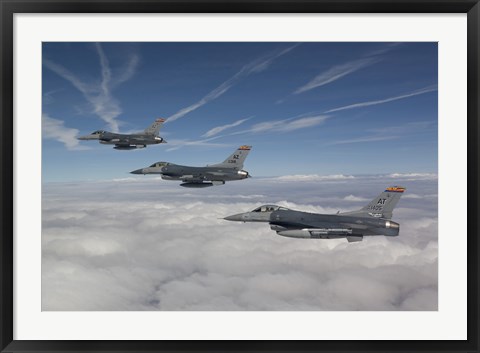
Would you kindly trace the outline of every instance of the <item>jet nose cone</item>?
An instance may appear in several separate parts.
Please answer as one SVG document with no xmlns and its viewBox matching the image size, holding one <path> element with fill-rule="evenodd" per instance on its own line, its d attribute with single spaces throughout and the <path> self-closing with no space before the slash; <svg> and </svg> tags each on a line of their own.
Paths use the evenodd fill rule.
<svg viewBox="0 0 480 353">
<path fill-rule="evenodd" d="M 233 221 L 242 221 L 242 215 L 244 214 L 237 214 L 229 216 L 223 218 L 224 220 Z"/>
<path fill-rule="evenodd" d="M 99 134 L 88 134 L 90 135 L 85 135 L 77 137 L 78 140 L 97 140 L 101 137 L 100 136 Z"/>
<path fill-rule="evenodd" d="M 130 172 L 132 174 L 144 174 L 143 171 L 143 167 L 142 169 L 138 169 Z"/>
</svg>

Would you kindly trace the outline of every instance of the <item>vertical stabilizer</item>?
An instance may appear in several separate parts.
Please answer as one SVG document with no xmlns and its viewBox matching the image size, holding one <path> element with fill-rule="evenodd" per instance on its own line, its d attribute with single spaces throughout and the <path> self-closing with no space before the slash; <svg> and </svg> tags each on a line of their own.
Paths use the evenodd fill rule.
<svg viewBox="0 0 480 353">
<path fill-rule="evenodd" d="M 159 118 L 155 120 L 153 124 L 146 129 L 144 131 L 145 134 L 153 135 L 157 136 L 161 127 L 165 121 L 165 119 L 161 118 Z"/>
<path fill-rule="evenodd" d="M 348 215 L 360 216 L 369 217 L 376 217 L 380 218 L 391 219 L 393 214 L 393 210 L 396 206 L 406 188 L 399 186 L 391 186 L 393 187 L 388 187 L 385 191 L 381 193 L 375 198 L 367 205 L 361 209 L 357 211 L 347 212 L 341 214 Z"/>
<path fill-rule="evenodd" d="M 237 169 L 239 170 L 243 168 L 243 164 L 251 149 L 251 146 L 250 146 L 242 145 L 244 146 L 240 146 L 237 150 L 221 163 L 208 166 L 217 167 L 224 167 Z"/>
</svg>

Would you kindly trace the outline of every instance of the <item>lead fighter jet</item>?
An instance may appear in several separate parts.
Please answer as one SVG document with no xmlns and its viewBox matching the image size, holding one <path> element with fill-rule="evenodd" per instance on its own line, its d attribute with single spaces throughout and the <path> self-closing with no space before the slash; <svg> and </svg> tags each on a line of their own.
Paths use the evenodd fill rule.
<svg viewBox="0 0 480 353">
<path fill-rule="evenodd" d="M 387 236 L 398 236 L 400 225 L 395 222 L 391 221 L 393 210 L 406 188 L 398 186 L 389 187 L 366 206 L 359 210 L 332 215 L 318 214 L 297 211 L 275 205 L 263 205 L 250 212 L 232 215 L 223 219 L 230 221 L 255 222 L 268 222 L 272 230 L 276 231 L 278 235 L 295 238 L 328 239 L 346 238 L 350 242 L 362 241 L 364 236 L 382 235 Z"/>
<path fill-rule="evenodd" d="M 204 167 L 197 167 L 178 165 L 167 162 L 157 162 L 148 167 L 132 171 L 131 174 L 160 174 L 162 179 L 167 180 L 180 180 L 184 182 L 179 185 L 184 187 L 199 188 L 225 184 L 225 181 L 241 180 L 250 177 L 249 173 L 243 169 L 243 164 L 251 149 L 251 146 L 244 146 L 240 147 L 224 161 L 218 164 L 208 165 Z"/>
<path fill-rule="evenodd" d="M 155 120 L 153 124 L 142 132 L 130 134 L 123 134 L 110 132 L 102 130 L 98 130 L 88 135 L 78 137 L 79 140 L 98 140 L 102 144 L 113 144 L 115 145 L 114 149 L 121 150 L 128 150 L 144 148 L 148 145 L 154 144 L 167 143 L 162 137 L 158 136 L 158 132 L 165 121 L 165 119 L 160 118 Z"/>
</svg>

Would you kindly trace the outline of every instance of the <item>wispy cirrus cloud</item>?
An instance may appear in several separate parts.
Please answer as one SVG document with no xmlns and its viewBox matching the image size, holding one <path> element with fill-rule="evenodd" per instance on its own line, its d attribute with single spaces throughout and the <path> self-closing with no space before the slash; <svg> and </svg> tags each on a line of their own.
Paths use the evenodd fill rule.
<svg viewBox="0 0 480 353">
<path fill-rule="evenodd" d="M 246 121 L 247 121 L 252 118 L 250 116 L 249 118 L 241 119 L 234 122 L 233 123 L 215 127 L 211 129 L 201 136 L 204 137 L 211 137 L 216 135 L 225 130 L 238 126 Z"/>
<path fill-rule="evenodd" d="M 279 133 L 288 132 L 296 130 L 308 128 L 324 123 L 329 117 L 325 115 L 315 115 L 313 116 L 306 116 L 299 118 L 297 117 L 279 120 L 268 121 L 256 124 L 247 129 L 221 135 L 215 135 L 211 137 L 199 140 L 169 140 L 169 145 L 172 146 L 167 149 L 167 151 L 171 151 L 176 150 L 185 146 L 197 146 L 220 147 L 231 145 L 232 144 L 216 143 L 210 142 L 214 140 L 237 135 L 260 133 L 279 132 Z"/>
<path fill-rule="evenodd" d="M 59 89 L 55 89 L 57 90 L 53 90 L 45 92 L 42 93 L 42 104 L 45 105 L 51 104 L 55 101 L 54 96 L 57 92 L 62 91 Z"/>
<path fill-rule="evenodd" d="M 416 122 L 412 122 L 402 125 L 383 127 L 377 127 L 368 130 L 378 134 L 401 134 L 410 133 L 416 131 L 422 131 L 434 128 L 437 124 L 431 121 L 418 121 Z"/>
<path fill-rule="evenodd" d="M 214 136 L 209 138 L 196 140 L 180 139 L 173 139 L 168 141 L 169 147 L 165 151 L 172 151 L 177 150 L 183 147 L 189 146 L 212 147 L 223 147 L 231 145 L 227 143 L 220 143 L 210 142 L 215 140 L 225 136 L 226 135 L 221 136 Z"/>
<path fill-rule="evenodd" d="M 399 42 L 391 42 L 380 48 L 376 50 L 374 50 L 368 53 L 367 56 L 373 56 L 382 55 L 388 52 L 394 48 L 402 45 L 405 43 Z"/>
<path fill-rule="evenodd" d="M 43 64 L 49 69 L 71 83 L 76 89 L 80 91 L 92 107 L 94 113 L 109 125 L 113 132 L 118 132 L 119 126 L 117 118 L 122 112 L 119 101 L 112 95 L 112 89 L 132 77 L 136 70 L 139 60 L 138 56 L 134 53 L 130 58 L 126 67 L 122 71 L 121 77 L 113 77 L 108 59 L 99 43 L 95 43 L 95 47 L 100 60 L 101 78 L 101 82 L 91 83 L 84 82 L 73 73 L 65 67 L 47 59 L 43 59 Z"/>
<path fill-rule="evenodd" d="M 277 177 L 269 178 L 264 178 L 272 181 L 289 182 L 313 181 L 344 180 L 354 179 L 355 177 L 351 175 L 344 175 L 342 174 L 330 175 L 307 174 L 309 175 L 286 175 Z"/>
<path fill-rule="evenodd" d="M 140 61 L 140 57 L 136 54 L 132 54 L 125 66 L 121 71 L 119 75 L 112 77 L 111 86 L 111 88 L 114 88 L 127 81 L 131 79 L 134 75 L 135 74 Z"/>
<path fill-rule="evenodd" d="M 341 140 L 330 143 L 332 145 L 345 144 L 349 144 L 366 142 L 370 142 L 383 141 L 397 139 L 399 138 L 399 136 L 389 135 L 383 136 L 379 136 L 375 135 L 373 136 L 368 136 L 357 138 L 350 139 L 346 140 Z"/>
<path fill-rule="evenodd" d="M 362 69 L 368 67 L 381 61 L 382 59 L 381 55 L 385 54 L 395 47 L 402 43 L 389 43 L 379 49 L 366 53 L 362 58 L 338 65 L 336 65 L 319 74 L 304 85 L 296 89 L 292 94 L 299 94 L 315 88 L 320 87 L 338 80 L 344 77 Z M 283 103 L 283 99 L 276 102 L 279 103 Z"/>
<path fill-rule="evenodd" d="M 51 139 L 55 140 L 64 144 L 67 149 L 72 150 L 84 150 L 89 148 L 84 146 L 79 145 L 79 141 L 76 137 L 79 131 L 79 129 L 69 128 L 64 125 L 64 121 L 57 119 L 51 118 L 48 114 L 42 113 L 42 137 L 47 139 Z"/>
<path fill-rule="evenodd" d="M 367 58 L 364 58 L 346 63 L 341 65 L 337 65 L 319 74 L 306 84 L 300 87 L 293 92 L 293 94 L 299 94 L 310 90 L 333 82 L 341 78 L 350 74 L 380 61 L 380 59 L 376 57 L 371 57 Z"/>
<path fill-rule="evenodd" d="M 280 51 L 270 53 L 242 67 L 243 68 L 233 76 L 213 90 L 197 102 L 180 110 L 176 113 L 167 118 L 166 123 L 172 122 L 182 117 L 208 103 L 218 98 L 225 93 L 242 79 L 247 77 L 252 74 L 261 72 L 268 68 L 273 61 L 289 52 L 299 45 L 298 43 Z"/>
<path fill-rule="evenodd" d="M 288 132 L 292 131 L 312 127 L 323 123 L 330 117 L 326 115 L 319 115 L 317 116 L 313 116 L 305 117 L 297 119 L 288 119 L 269 121 L 253 125 L 252 128 L 244 132 L 258 133 L 263 132 Z"/>
<path fill-rule="evenodd" d="M 437 91 L 437 86 L 430 86 L 412 92 L 401 95 L 378 100 L 357 103 L 336 108 L 325 111 L 325 113 L 330 113 L 345 110 L 370 106 L 387 103 L 390 102 L 407 98 L 424 94 L 432 92 Z"/>
<path fill-rule="evenodd" d="M 414 134 L 420 132 L 432 129 L 436 125 L 432 122 L 428 121 L 421 121 L 419 122 L 413 122 L 398 126 L 393 126 L 369 129 L 366 136 L 361 137 L 342 140 L 334 141 L 328 144 L 333 145 L 372 142 L 393 140 Z"/>
</svg>

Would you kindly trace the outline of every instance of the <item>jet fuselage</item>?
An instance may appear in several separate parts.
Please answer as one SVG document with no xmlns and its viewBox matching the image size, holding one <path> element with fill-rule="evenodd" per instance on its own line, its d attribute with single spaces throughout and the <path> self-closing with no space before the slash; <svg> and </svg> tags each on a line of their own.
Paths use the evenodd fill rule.
<svg viewBox="0 0 480 353">
<path fill-rule="evenodd" d="M 250 222 L 266 222 L 270 223 L 272 229 L 277 231 L 279 235 L 294 237 L 317 238 L 339 238 L 349 236 L 378 235 L 395 236 L 399 235 L 399 224 L 393 221 L 377 218 L 357 217 L 339 214 L 337 215 L 317 214 L 287 209 L 278 209 L 270 212 L 248 212 L 225 217 L 224 220 Z"/>
<path fill-rule="evenodd" d="M 229 181 L 245 179 L 249 177 L 248 172 L 236 168 L 216 167 L 198 167 L 178 165 L 171 163 L 162 162 L 158 163 L 166 165 L 155 167 L 147 167 L 130 172 L 133 174 L 161 174 L 163 179 L 168 180 L 197 181 L 202 181 L 206 180 L 211 181 Z"/>
<path fill-rule="evenodd" d="M 152 135 L 144 134 L 123 134 L 108 132 L 106 131 L 97 135 L 90 135 L 79 137 L 80 140 L 85 140 L 98 139 L 101 144 L 124 145 L 134 145 L 143 146 L 163 143 L 164 139 L 161 137 Z"/>
<path fill-rule="evenodd" d="M 98 140 L 100 144 L 115 145 L 114 149 L 121 150 L 129 150 L 133 149 L 144 148 L 148 145 L 167 143 L 164 139 L 158 135 L 160 128 L 165 121 L 165 119 L 160 118 L 155 120 L 153 124 L 142 132 L 128 134 L 124 134 L 102 130 L 98 130 L 91 133 L 91 134 L 78 137 L 79 140 Z"/>
<path fill-rule="evenodd" d="M 135 170 L 130 173 L 135 174 L 160 174 L 163 180 L 180 180 L 184 182 L 180 186 L 192 188 L 202 188 L 217 185 L 222 185 L 227 181 L 242 180 L 250 177 L 249 173 L 242 169 L 244 162 L 250 151 L 251 146 L 243 145 L 238 148 L 222 162 L 201 167 L 179 165 L 167 162 L 157 162 L 147 167 Z"/>
</svg>

